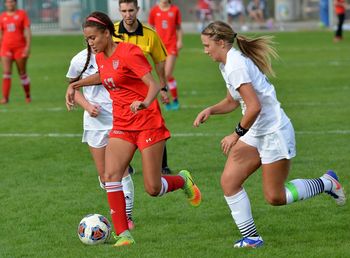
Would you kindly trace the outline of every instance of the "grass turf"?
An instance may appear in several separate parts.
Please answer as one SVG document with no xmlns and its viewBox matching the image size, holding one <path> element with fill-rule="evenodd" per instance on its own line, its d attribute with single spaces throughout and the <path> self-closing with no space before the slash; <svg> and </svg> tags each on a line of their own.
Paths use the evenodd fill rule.
<svg viewBox="0 0 350 258">
<path fill-rule="evenodd" d="M 116 249 L 109 245 L 85 246 L 79 242 L 76 231 L 80 218 L 89 213 L 100 213 L 110 218 L 105 194 L 98 186 L 97 175 L 87 147 L 81 143 L 82 109 L 69 113 L 65 110 L 64 97 L 67 84 L 65 76 L 71 57 L 84 47 L 82 36 L 33 36 L 32 55 L 28 64 L 32 85 L 33 102 L 29 105 L 24 102 L 24 95 L 14 71 L 10 104 L 0 107 L 0 160 L 1 168 L 0 179 L 1 223 L 3 235 L 0 239 L 0 257 L 199 257 L 250 257 L 346 257 L 350 254 L 349 205 L 338 207 L 328 195 L 323 194 L 313 199 L 282 207 L 271 207 L 263 200 L 260 170 L 248 180 L 245 187 L 249 195 L 256 224 L 265 241 L 264 247 L 256 250 L 239 250 L 231 248 L 233 241 L 241 238 L 223 198 L 219 182 L 225 159 L 220 150 L 220 140 L 232 131 L 241 116 L 239 110 L 231 114 L 211 117 L 208 122 L 197 129 L 192 128 L 192 123 L 196 115 L 201 109 L 222 99 L 225 95 L 226 90 L 216 63 L 204 54 L 198 35 L 185 35 L 184 47 L 179 56 L 175 73 L 178 83 L 181 107 L 179 111 L 163 112 L 167 125 L 174 136 L 167 142 L 169 164 L 173 172 L 185 168 L 191 171 L 202 192 L 203 202 L 199 208 L 190 208 L 180 190 L 161 198 L 151 198 L 144 192 L 141 169 L 140 154 L 136 154 L 132 164 L 138 172 L 133 177 L 136 191 L 134 214 L 136 229 L 132 232 L 136 242 L 134 246 Z M 348 55 L 350 48 L 347 32 L 344 41 L 334 45 L 331 32 L 312 32 L 274 33 L 281 59 L 272 63 L 278 77 L 270 79 L 277 89 L 278 98 L 295 126 L 298 156 L 294 159 L 289 179 L 318 177 L 331 167 L 337 172 L 345 188 L 349 188 L 350 177 L 348 172 L 350 131 L 349 106 L 350 87 L 349 78 L 350 62 Z"/>
</svg>

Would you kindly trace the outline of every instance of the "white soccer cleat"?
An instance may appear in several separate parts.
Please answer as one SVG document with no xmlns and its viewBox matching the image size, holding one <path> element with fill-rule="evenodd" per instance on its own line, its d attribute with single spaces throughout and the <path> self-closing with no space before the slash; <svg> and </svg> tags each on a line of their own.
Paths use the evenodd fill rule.
<svg viewBox="0 0 350 258">
<path fill-rule="evenodd" d="M 262 246 L 264 242 L 261 236 L 257 236 L 255 237 L 246 237 L 239 240 L 234 243 L 234 248 L 257 248 Z"/>
<path fill-rule="evenodd" d="M 332 185 L 332 187 L 330 191 L 325 191 L 325 192 L 333 197 L 338 205 L 341 206 L 345 205 L 346 201 L 346 200 L 345 194 L 343 188 L 339 182 L 338 178 L 335 172 L 331 170 L 330 170 L 322 176 L 322 177 L 331 181 Z"/>
</svg>

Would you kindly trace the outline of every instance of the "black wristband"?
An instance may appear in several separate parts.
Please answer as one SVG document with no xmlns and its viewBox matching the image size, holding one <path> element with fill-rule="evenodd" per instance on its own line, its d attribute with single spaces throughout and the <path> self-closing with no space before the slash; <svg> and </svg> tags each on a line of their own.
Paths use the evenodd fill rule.
<svg viewBox="0 0 350 258">
<path fill-rule="evenodd" d="M 249 129 L 246 129 L 242 127 L 240 123 L 239 122 L 235 129 L 235 131 L 239 136 L 243 136 L 247 133 Z"/>
<path fill-rule="evenodd" d="M 161 87 L 161 91 L 167 92 L 168 90 L 168 86 L 166 84 L 162 89 Z"/>
</svg>

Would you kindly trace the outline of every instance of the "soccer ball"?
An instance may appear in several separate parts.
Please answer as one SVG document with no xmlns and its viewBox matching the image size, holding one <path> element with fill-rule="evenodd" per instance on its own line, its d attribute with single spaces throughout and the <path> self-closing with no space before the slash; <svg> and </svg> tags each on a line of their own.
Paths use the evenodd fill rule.
<svg viewBox="0 0 350 258">
<path fill-rule="evenodd" d="M 82 243 L 89 245 L 93 245 L 100 244 L 105 242 L 109 239 L 111 232 L 111 225 L 107 218 L 102 215 L 98 214 L 89 214 L 84 217 L 80 222 L 78 228 L 78 236 Z"/>
</svg>

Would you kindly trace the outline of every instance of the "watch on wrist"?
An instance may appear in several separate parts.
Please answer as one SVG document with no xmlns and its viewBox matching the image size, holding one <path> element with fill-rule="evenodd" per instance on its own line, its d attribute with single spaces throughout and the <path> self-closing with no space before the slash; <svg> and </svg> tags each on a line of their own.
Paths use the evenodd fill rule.
<svg viewBox="0 0 350 258">
<path fill-rule="evenodd" d="M 241 126 L 240 123 L 236 126 L 235 131 L 240 137 L 245 135 L 248 131 L 250 129 L 246 129 Z"/>
</svg>

